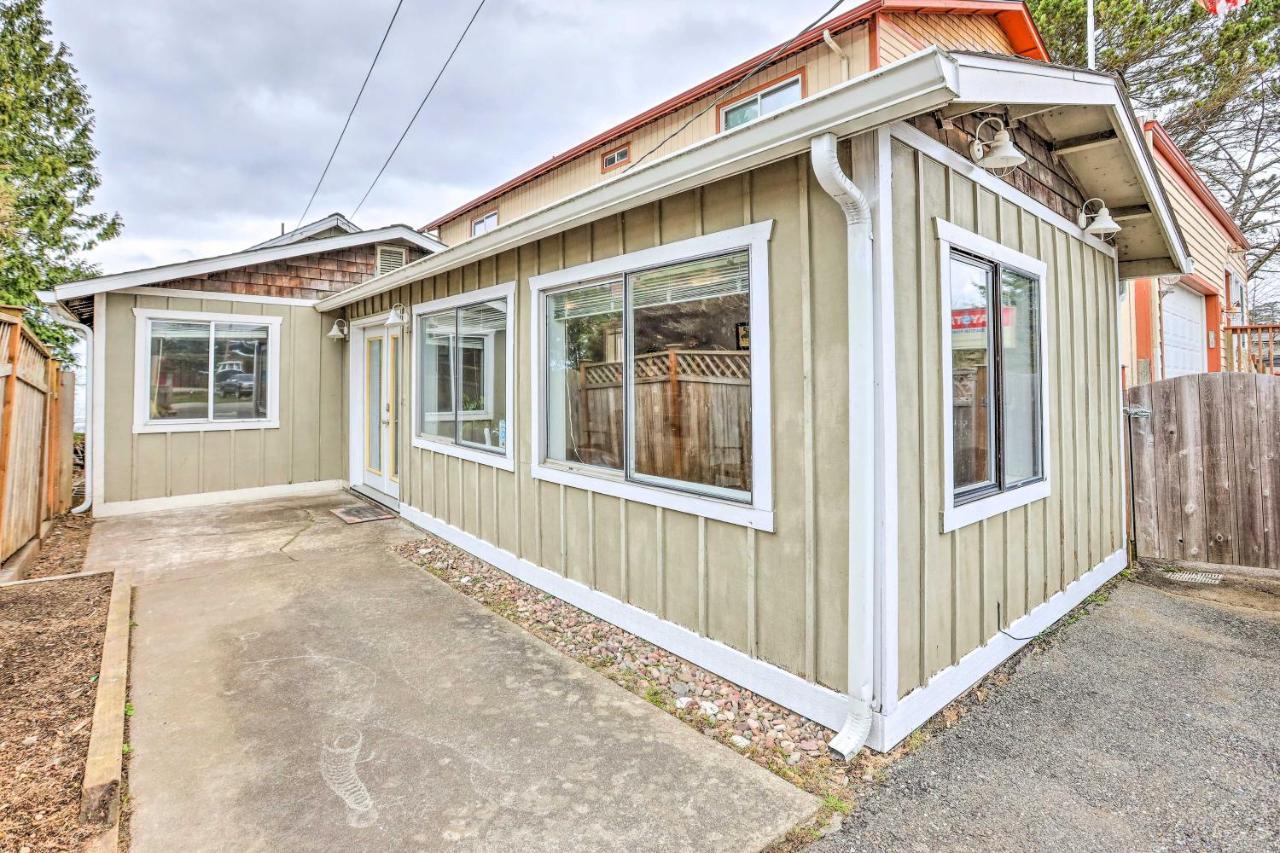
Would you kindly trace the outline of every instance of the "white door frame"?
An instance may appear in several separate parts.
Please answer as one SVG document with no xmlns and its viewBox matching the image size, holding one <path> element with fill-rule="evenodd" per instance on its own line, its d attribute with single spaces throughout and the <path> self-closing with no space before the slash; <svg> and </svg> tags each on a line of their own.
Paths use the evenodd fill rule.
<svg viewBox="0 0 1280 853">
<path fill-rule="evenodd" d="M 348 346 L 349 360 L 349 381 L 350 395 L 348 441 L 349 446 L 348 461 L 349 472 L 348 481 L 351 487 L 366 486 L 398 500 L 398 482 L 388 475 L 375 479 L 366 472 L 364 462 L 365 438 L 366 364 L 366 332 L 371 328 L 382 330 L 390 312 L 383 313 L 350 321 Z M 393 439 L 389 430 L 382 447 L 387 448 Z M 386 332 L 397 331 L 402 343 L 404 339 L 404 327 Z M 389 350 L 384 343 L 384 359 L 388 358 Z"/>
</svg>

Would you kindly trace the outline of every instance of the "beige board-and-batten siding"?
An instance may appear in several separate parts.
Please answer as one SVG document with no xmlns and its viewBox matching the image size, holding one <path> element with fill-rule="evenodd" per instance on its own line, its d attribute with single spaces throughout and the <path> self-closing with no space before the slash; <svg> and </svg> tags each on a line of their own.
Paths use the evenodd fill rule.
<svg viewBox="0 0 1280 853">
<path fill-rule="evenodd" d="M 846 685 L 848 542 L 847 360 L 845 222 L 838 208 L 813 180 L 807 157 L 796 157 L 607 218 L 355 304 L 349 310 L 352 319 L 505 282 L 516 281 L 515 374 L 517 383 L 514 431 L 516 473 L 410 446 L 407 428 L 402 448 L 401 501 L 511 554 L 837 691 Z M 775 532 L 770 533 L 531 478 L 531 385 L 535 377 L 529 357 L 530 276 L 768 219 L 775 221 L 769 248 Z M 405 358 L 402 407 L 409 419 L 410 358 Z M 803 366 L 812 361 L 808 381 Z"/>
<path fill-rule="evenodd" d="M 97 321 L 97 332 L 106 336 L 103 433 L 103 495 L 97 498 L 107 504 L 232 490 L 344 479 L 346 457 L 343 409 L 344 355 L 342 343 L 324 337 L 332 321 L 309 306 L 209 298 L 185 298 L 154 295 L 106 293 L 104 316 Z M 135 308 L 282 317 L 280 375 L 269 378 L 279 383 L 279 428 L 133 433 L 136 329 Z"/>
<path fill-rule="evenodd" d="M 897 138 L 892 143 L 892 209 L 895 304 L 898 452 L 898 555 L 899 693 L 903 696 L 989 640 L 1003 627 L 1043 602 L 1124 546 L 1116 317 L 1116 268 L 1112 258 L 1047 219 L 980 185 Z M 943 310 L 935 220 L 940 218 L 1046 263 L 1043 302 L 1047 323 L 1043 364 L 1049 375 L 1050 497 L 947 533 L 942 532 L 943 442 L 941 319 Z"/>
</svg>

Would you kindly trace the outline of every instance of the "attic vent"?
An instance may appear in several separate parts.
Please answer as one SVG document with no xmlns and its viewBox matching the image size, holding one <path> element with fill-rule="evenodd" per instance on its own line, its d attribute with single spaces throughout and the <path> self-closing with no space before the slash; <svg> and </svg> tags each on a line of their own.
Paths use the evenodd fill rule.
<svg viewBox="0 0 1280 853">
<path fill-rule="evenodd" d="M 377 249 L 377 274 L 381 275 L 402 267 L 406 264 L 406 251 L 403 247 L 385 246 L 379 245 Z"/>
</svg>

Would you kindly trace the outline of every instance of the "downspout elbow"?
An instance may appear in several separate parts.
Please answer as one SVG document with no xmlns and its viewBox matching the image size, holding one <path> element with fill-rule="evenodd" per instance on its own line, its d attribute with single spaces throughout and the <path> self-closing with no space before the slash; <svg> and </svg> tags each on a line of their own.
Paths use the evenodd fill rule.
<svg viewBox="0 0 1280 853">
<path fill-rule="evenodd" d="M 85 496 L 83 502 L 69 511 L 75 515 L 85 514 L 93 504 L 92 475 L 93 445 L 94 441 L 92 416 L 94 388 L 93 363 L 93 329 L 75 320 L 72 314 L 47 292 L 41 292 L 39 297 L 61 324 L 79 332 L 85 339 L 85 373 L 87 398 L 86 403 L 84 480 L 85 484 Z"/>
<path fill-rule="evenodd" d="M 865 745 L 870 735 L 873 721 L 874 616 L 875 584 L 875 491 L 873 472 L 875 464 L 875 416 L 871 402 L 875 399 L 873 266 L 872 257 L 871 205 L 862 190 L 851 180 L 839 163 L 837 137 L 832 133 L 811 138 L 810 152 L 813 171 L 821 187 L 839 206 L 846 217 L 848 245 L 847 252 L 849 319 L 849 545 L 848 714 L 846 722 L 828 746 L 847 761 Z"/>
</svg>

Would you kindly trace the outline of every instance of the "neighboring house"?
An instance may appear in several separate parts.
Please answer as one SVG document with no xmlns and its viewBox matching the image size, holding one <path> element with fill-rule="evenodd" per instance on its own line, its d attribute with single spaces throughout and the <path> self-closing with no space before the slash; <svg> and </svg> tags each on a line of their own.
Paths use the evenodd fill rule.
<svg viewBox="0 0 1280 853">
<path fill-rule="evenodd" d="M 1110 76 L 1048 65 L 1024 5 L 1011 2 L 871 2 L 805 36 L 711 110 L 713 122 L 639 163 L 647 145 L 723 95 L 734 75 L 725 75 L 621 127 L 632 147 L 619 164 L 617 135 L 545 166 L 434 224 L 450 247 L 321 299 L 313 309 L 345 320 L 344 384 L 333 377 L 334 352 L 321 353 L 322 400 L 289 395 L 298 412 L 290 441 L 265 433 L 245 450 L 261 468 L 263 442 L 309 459 L 338 447 L 347 454 L 345 480 L 414 522 L 518 577 L 838 731 L 833 749 L 890 748 L 966 688 L 1125 566 L 1117 278 L 1188 273 L 1191 266 L 1153 163 L 1119 82 Z M 151 392 L 129 346 L 109 343 L 95 351 L 95 375 L 107 377 L 106 452 L 126 455 L 94 493 L 112 509 L 125 500 L 169 488 L 143 465 L 130 407 Z M 1081 204 L 1099 196 L 1113 209 L 1148 211 L 1106 242 L 1075 224 Z M 135 298 L 101 292 L 95 342 L 133 336 Z M 766 97 L 803 67 L 801 96 Z M 58 288 L 68 308 L 91 282 Z M 210 502 L 259 495 L 253 490 L 205 496 Z M 980 51 L 918 46 L 929 40 Z"/>
<path fill-rule="evenodd" d="M 1194 373 L 1217 372 L 1230 367 L 1228 354 L 1224 352 L 1228 325 L 1244 323 L 1242 300 L 1247 282 L 1246 237 L 1157 120 L 1145 122 L 1145 135 L 1193 262 L 1193 270 L 1181 276 L 1137 278 L 1127 283 L 1122 301 L 1122 366 L 1126 387 Z M 1126 223 L 1123 214 L 1117 220 Z"/>
<path fill-rule="evenodd" d="M 344 481 L 343 346 L 325 335 L 330 328 L 314 307 L 319 300 L 445 248 L 440 243 L 403 224 L 363 232 L 338 213 L 241 252 L 111 275 L 57 286 L 52 297 L 59 314 L 94 331 L 90 356 L 90 485 L 95 513 L 102 515 L 206 501 L 208 495 L 244 490 L 243 494 L 272 495 L 280 486 L 330 488 Z"/>
</svg>

